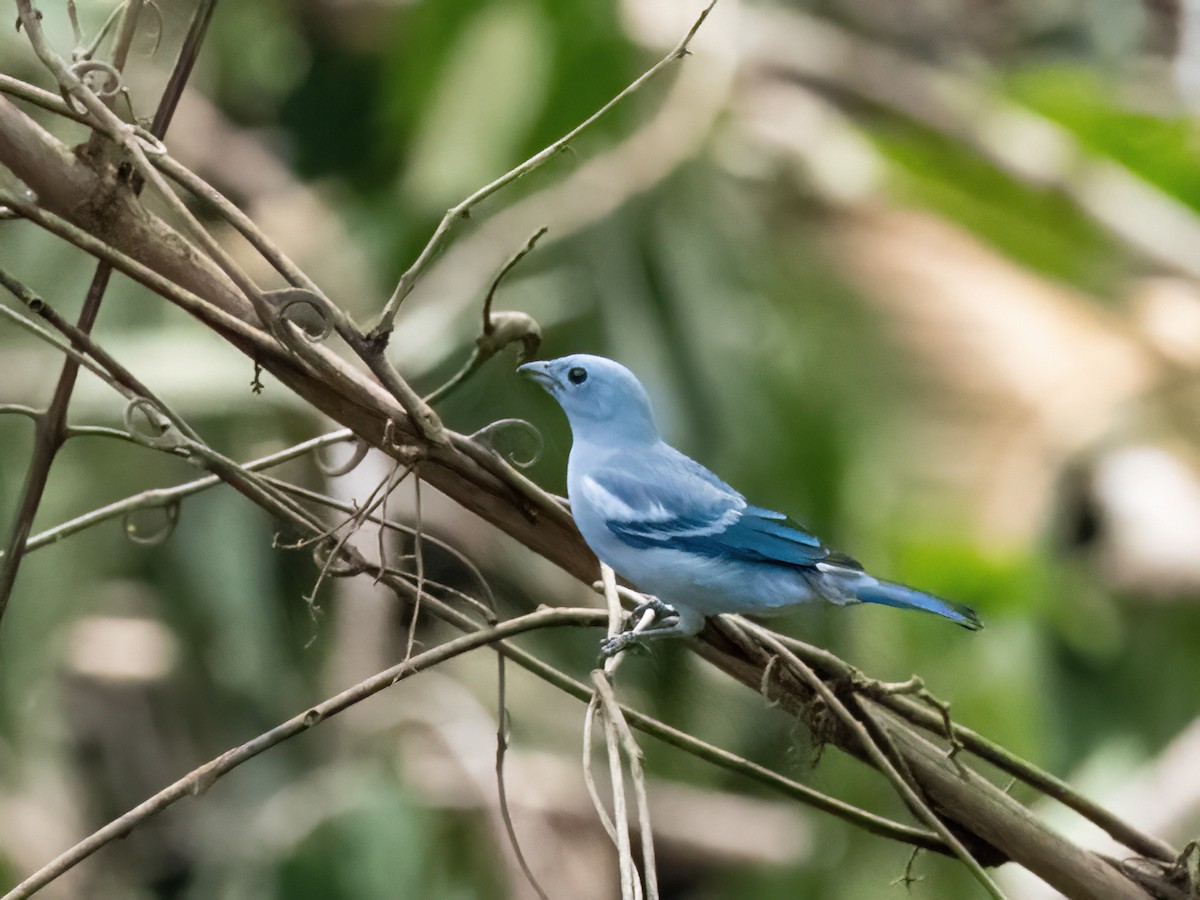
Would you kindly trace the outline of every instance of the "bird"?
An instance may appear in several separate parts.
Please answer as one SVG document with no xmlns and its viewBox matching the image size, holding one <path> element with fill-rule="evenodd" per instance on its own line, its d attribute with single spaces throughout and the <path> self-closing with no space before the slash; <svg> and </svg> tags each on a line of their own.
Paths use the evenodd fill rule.
<svg viewBox="0 0 1200 900">
<path fill-rule="evenodd" d="M 662 440 L 647 391 L 630 370 L 609 358 L 576 353 L 552 360 L 528 362 L 517 369 L 543 387 L 564 410 L 573 435 L 567 470 L 568 501 L 578 530 L 597 558 L 652 599 L 634 611 L 634 623 L 650 608 L 656 613 L 655 626 L 638 632 L 626 631 L 606 640 L 601 653 L 609 657 L 636 643 L 698 634 L 708 617 L 728 613 L 773 614 L 798 604 L 824 600 L 840 606 L 867 603 L 931 612 L 972 631 L 983 627 L 979 616 L 969 607 L 868 574 L 857 560 L 833 550 L 782 512 L 750 504 L 744 496 L 708 469 Z"/>
</svg>

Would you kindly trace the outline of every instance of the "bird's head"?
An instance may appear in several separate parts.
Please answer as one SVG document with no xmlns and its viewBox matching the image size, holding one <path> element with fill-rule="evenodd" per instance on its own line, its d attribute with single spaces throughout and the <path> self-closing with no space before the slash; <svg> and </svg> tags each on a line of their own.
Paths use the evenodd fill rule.
<svg viewBox="0 0 1200 900">
<path fill-rule="evenodd" d="M 635 376 L 625 367 L 609 359 L 585 354 L 576 354 L 547 361 L 530 362 L 519 367 L 518 371 L 536 381 L 556 399 L 566 413 L 576 440 L 597 440 L 611 442 L 614 438 L 650 442 L 658 441 L 659 437 L 647 392 Z"/>
</svg>

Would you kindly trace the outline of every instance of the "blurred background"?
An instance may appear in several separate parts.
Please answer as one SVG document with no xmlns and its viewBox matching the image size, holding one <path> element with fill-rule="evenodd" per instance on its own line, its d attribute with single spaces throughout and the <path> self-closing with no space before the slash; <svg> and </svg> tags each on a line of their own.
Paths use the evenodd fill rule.
<svg viewBox="0 0 1200 900">
<path fill-rule="evenodd" d="M 668 69 L 543 168 L 481 204 L 405 303 L 391 357 L 422 390 L 443 383 L 469 355 L 488 282 L 539 226 L 551 230 L 500 290 L 496 307 L 528 311 L 545 327 L 544 356 L 597 352 L 629 364 L 649 386 L 668 436 L 759 503 L 786 511 L 878 572 L 975 606 L 988 626 L 977 635 L 885 608 L 803 610 L 774 624 L 888 681 L 919 673 L 962 722 L 1062 777 L 1135 824 L 1180 845 L 1200 832 L 1200 164 L 1200 62 L 1193 0 L 1088 3 L 957 0 L 775 4 L 721 0 L 682 65 Z M 370 322 L 447 208 L 569 130 L 675 45 L 701 8 L 680 0 L 245 0 L 221 3 L 168 141 L 174 155 L 230 196 L 359 322 Z M 0 632 L 0 883 L 8 885 L 193 767 L 402 657 L 409 611 L 363 579 L 334 581 L 307 603 L 317 572 L 308 555 L 273 548 L 274 523 L 231 491 L 217 489 L 184 501 L 175 531 L 157 546 L 136 543 L 165 527 L 158 513 L 109 522 L 29 554 Z M 397 687 L 247 765 L 85 862 L 47 897 L 528 897 L 495 808 L 495 658 L 483 650 Z M 895 897 L 910 853 L 644 738 L 664 895 L 673 898 Z M 102 310 L 96 337 L 229 456 L 249 460 L 332 427 L 272 380 L 254 396 L 250 363 L 175 308 L 117 277 Z M 509 790 L 524 851 L 551 897 L 615 897 L 615 856 L 586 799 L 579 762 L 583 706 L 514 668 L 509 674 Z M 904 820 L 907 815 L 881 777 L 832 751 L 819 757 L 802 727 L 677 646 L 662 646 L 622 668 L 619 692 L 635 705 L 707 740 L 851 802 Z M 183 462 L 121 442 L 81 437 L 59 455 L 34 533 L 128 495 L 198 477 Z M 506 613 L 596 600 L 555 568 L 426 489 L 423 526 L 481 567 Z M 562 494 L 570 437 L 559 410 L 502 356 L 438 407 L 450 428 L 469 433 L 499 417 L 525 416 L 544 433 L 546 448 L 530 477 Z M 24 223 L 0 221 L 0 263 L 66 313 L 76 314 L 95 263 Z M 161 42 L 149 17 L 128 67 L 134 112 L 151 114 L 194 4 L 161 0 Z M 58 376 L 59 356 L 6 323 L 0 326 L 0 402 L 44 405 Z M 28 419 L 0 416 L 0 528 L 11 526 L 32 447 Z M 348 501 L 366 497 L 388 468 L 372 456 L 346 477 L 326 478 L 308 456 L 280 474 Z M 595 663 L 597 633 L 552 633 L 519 641 L 579 677 Z M 975 890 L 958 864 L 922 856 L 911 897 L 958 898 Z M 85 375 L 70 421 L 119 426 L 121 400 Z M 49 88 L 22 35 L 0 28 L 3 71 Z M 452 555 L 428 549 L 430 576 L 477 596 L 480 586 Z M 62 53 L 71 48 L 64 3 L 41 0 L 47 31 Z M 264 285 L 276 284 L 261 262 L 216 219 L 211 226 Z M 1117 852 L 1059 808 L 1038 808 L 1076 840 Z M 86 30 L 96 30 L 113 0 L 76 0 Z M 1018 897 L 1053 896 L 1006 868 L 1003 884 Z M 416 499 L 408 484 L 388 504 L 391 514 L 411 521 Z M 451 635 L 427 622 L 417 640 L 427 646 Z M 84 130 L 37 115 L 67 141 Z"/>
</svg>

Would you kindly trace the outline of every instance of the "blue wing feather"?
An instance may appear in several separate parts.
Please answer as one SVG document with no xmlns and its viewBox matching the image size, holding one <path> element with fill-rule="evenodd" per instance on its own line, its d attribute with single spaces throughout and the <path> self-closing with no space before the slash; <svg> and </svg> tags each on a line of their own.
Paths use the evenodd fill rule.
<svg viewBox="0 0 1200 900">
<path fill-rule="evenodd" d="M 687 491 L 687 480 L 634 478 L 627 472 L 609 469 L 590 475 L 600 486 L 635 512 L 645 510 L 647 514 L 625 518 L 609 517 L 604 521 L 609 530 L 622 541 L 634 547 L 671 549 L 711 556 L 797 566 L 812 566 L 819 562 L 828 562 L 852 568 L 861 568 L 856 562 L 831 550 L 783 513 L 750 505 L 743 506 L 743 497 L 706 471 L 703 481 L 708 490 Z"/>
<path fill-rule="evenodd" d="M 655 547 L 729 558 L 802 566 L 811 566 L 818 562 L 830 562 L 857 567 L 849 558 L 834 554 L 816 538 L 782 516 L 781 520 L 764 518 L 747 508 L 730 524 L 723 529 L 706 533 L 697 533 L 706 524 L 701 520 L 682 517 L 648 524 L 608 520 L 608 528 L 625 542 L 638 547 Z"/>
</svg>

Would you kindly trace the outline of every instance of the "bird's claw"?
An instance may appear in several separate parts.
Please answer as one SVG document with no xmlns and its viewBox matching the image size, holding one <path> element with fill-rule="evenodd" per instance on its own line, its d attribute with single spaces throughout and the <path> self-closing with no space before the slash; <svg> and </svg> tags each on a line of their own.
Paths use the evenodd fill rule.
<svg viewBox="0 0 1200 900">
<path fill-rule="evenodd" d="M 602 641 L 601 652 L 603 658 L 610 658 L 630 648 L 643 646 L 644 631 L 635 630 L 647 612 L 653 612 L 655 616 L 654 625 L 656 630 L 662 626 L 669 626 L 679 621 L 679 613 L 674 609 L 653 596 L 632 609 L 626 630 Z"/>
<path fill-rule="evenodd" d="M 601 656 L 606 659 L 614 656 L 634 646 L 641 646 L 640 633 L 629 630 L 605 639 L 601 645 Z"/>
</svg>

